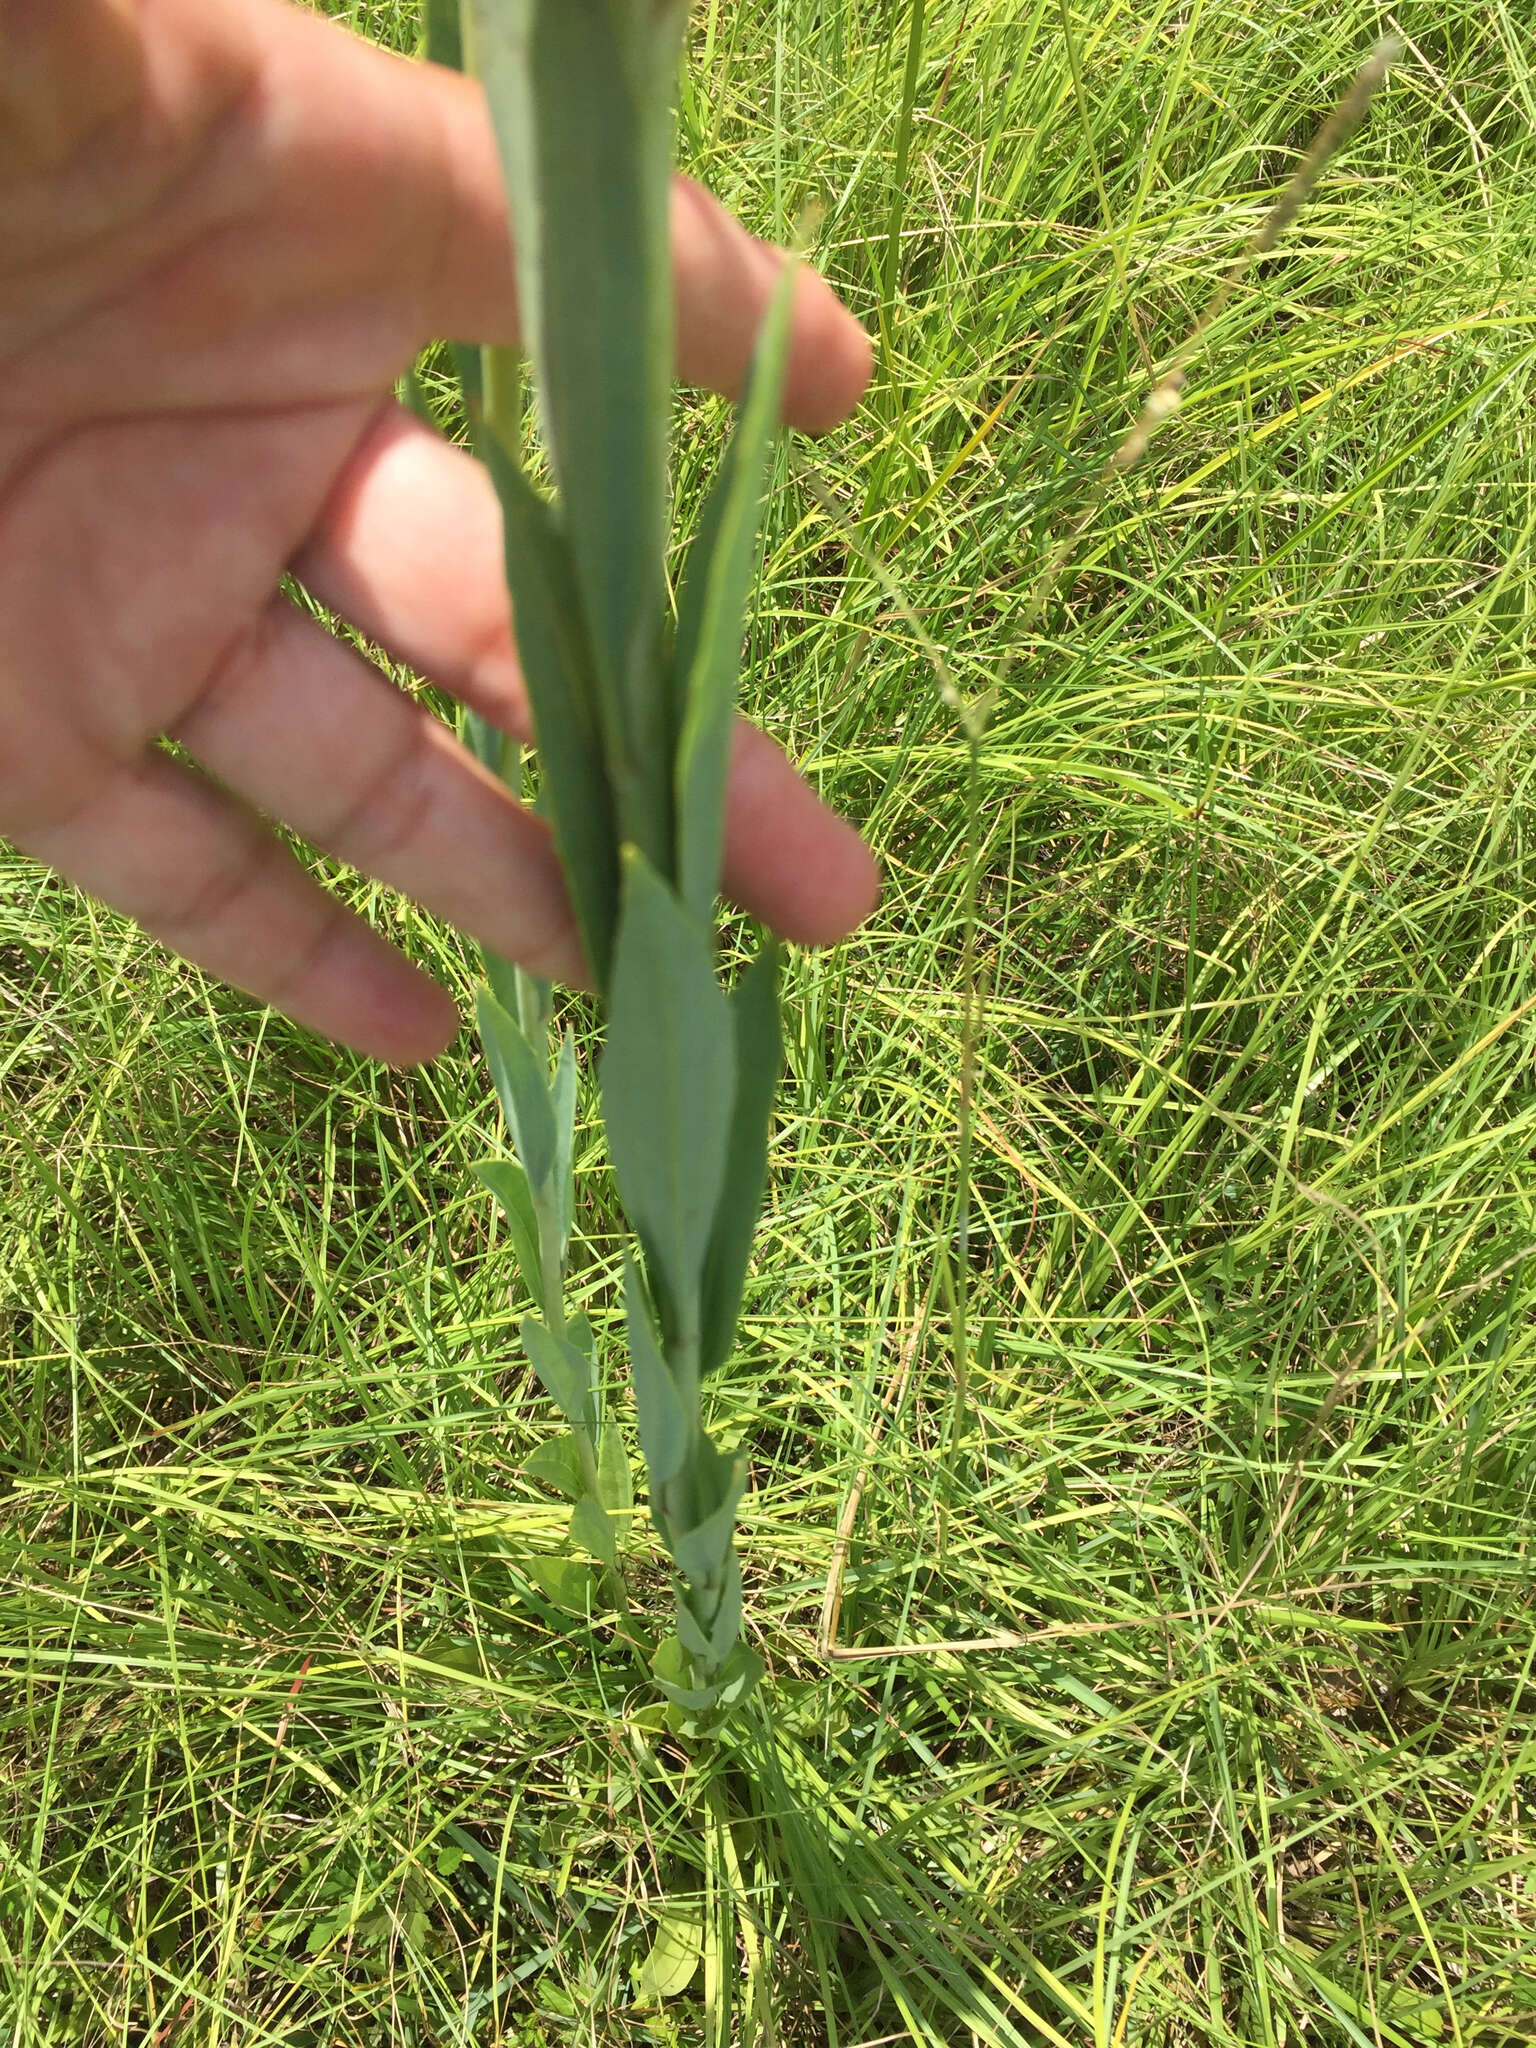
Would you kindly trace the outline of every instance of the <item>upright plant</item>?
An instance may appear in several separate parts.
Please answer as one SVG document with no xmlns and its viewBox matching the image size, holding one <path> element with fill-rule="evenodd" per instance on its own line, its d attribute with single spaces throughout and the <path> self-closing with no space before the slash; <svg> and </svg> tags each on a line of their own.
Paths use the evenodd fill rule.
<svg viewBox="0 0 1536 2048">
<path fill-rule="evenodd" d="M 702 1425 L 701 1384 L 728 1356 L 766 1178 L 768 1125 L 781 1063 L 777 948 L 767 942 L 729 992 L 717 976 L 713 924 L 739 659 L 782 390 L 792 282 L 786 274 L 766 320 L 738 420 L 685 567 L 673 623 L 665 574 L 673 339 L 668 219 L 672 96 L 686 15 L 684 0 L 430 0 L 428 54 L 478 73 L 487 90 L 509 191 L 523 329 L 554 497 L 538 491 L 521 466 L 521 367 L 502 351 L 457 351 L 476 443 L 501 499 L 518 646 L 537 731 L 540 803 L 553 828 L 594 981 L 607 1009 L 600 1089 L 612 1167 L 643 1260 L 625 1262 L 625 1319 L 653 1522 L 675 1565 L 676 1629 L 653 1660 L 658 1685 L 686 1715 L 718 1713 L 751 1690 L 761 1666 L 739 1641 L 743 1593 L 732 1539 L 744 1468 L 722 1456 Z M 548 989 L 489 956 L 478 1024 L 517 1156 L 479 1169 L 502 1207 L 537 1313 L 521 1325 L 527 1356 L 571 1427 L 542 1470 L 573 1497 L 572 1536 L 614 1573 L 631 1501 L 618 1432 L 604 1427 L 590 1330 L 564 1314 L 563 1273 L 571 1216 L 575 1057 L 568 1037 L 550 1070 Z M 471 738 L 489 766 L 520 775 L 516 750 L 477 724 Z"/>
</svg>

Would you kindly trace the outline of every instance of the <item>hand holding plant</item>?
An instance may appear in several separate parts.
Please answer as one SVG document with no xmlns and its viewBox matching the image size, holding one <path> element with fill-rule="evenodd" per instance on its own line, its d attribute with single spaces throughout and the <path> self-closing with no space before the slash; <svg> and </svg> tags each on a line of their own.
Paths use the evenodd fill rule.
<svg viewBox="0 0 1536 2048">
<path fill-rule="evenodd" d="M 784 270 L 764 324 L 733 437 L 703 512 L 671 620 L 665 574 L 672 321 L 668 205 L 672 101 L 685 7 L 673 0 L 466 0 L 428 13 L 431 52 L 484 77 L 504 159 L 516 241 L 519 293 L 556 499 L 543 498 L 520 468 L 520 381 L 499 354 L 457 351 L 477 444 L 502 502 L 520 651 L 538 728 L 541 800 L 552 822 L 593 976 L 608 1005 L 602 1100 L 615 1175 L 645 1260 L 625 1270 L 626 1329 L 654 1523 L 676 1566 L 677 1630 L 655 1657 L 656 1680 L 683 1715 L 710 1714 L 739 1700 L 756 1680 L 758 1661 L 738 1643 L 742 1584 L 731 1537 L 745 1472 L 722 1457 L 702 1425 L 701 1383 L 729 1354 L 767 1168 L 768 1123 L 780 1065 L 776 947 L 766 944 L 729 994 L 716 980 L 712 939 L 740 652 L 789 347 L 797 275 Z M 569 1045 L 549 1077 L 538 990 L 491 956 L 480 1026 L 519 1158 L 482 1169 L 505 1210 L 529 1286 L 545 1312 L 522 1325 L 528 1358 L 567 1419 L 573 1539 L 616 1570 L 615 1533 L 630 1513 L 627 1470 L 600 1426 L 591 1340 L 573 1341 L 560 1303 L 575 1084 Z M 487 766 L 505 765 L 500 735 L 479 732 Z"/>
<path fill-rule="evenodd" d="M 481 468 L 412 421 L 393 400 L 396 380 L 436 333 L 514 341 L 515 297 L 499 162 L 480 90 L 462 77 L 395 58 L 281 0 L 166 0 L 147 10 L 102 0 L 0 6 L 0 528 L 0 832 L 208 969 L 362 1051 L 403 1062 L 432 1056 L 459 1027 L 456 1007 L 282 849 L 268 818 L 396 887 L 497 950 L 557 975 L 580 971 L 566 894 L 546 829 L 431 716 L 278 589 L 284 569 L 364 636 L 514 734 L 528 730 L 502 572 L 499 509 Z M 741 735 L 725 849 L 731 893 L 790 937 L 840 937 L 868 907 L 870 860 L 760 734 Z M 674 191 L 679 367 L 688 378 L 736 389 L 778 269 L 774 258 L 693 187 Z M 861 332 L 808 275 L 796 299 L 787 403 L 799 424 L 826 426 L 855 401 L 869 362 Z"/>
</svg>

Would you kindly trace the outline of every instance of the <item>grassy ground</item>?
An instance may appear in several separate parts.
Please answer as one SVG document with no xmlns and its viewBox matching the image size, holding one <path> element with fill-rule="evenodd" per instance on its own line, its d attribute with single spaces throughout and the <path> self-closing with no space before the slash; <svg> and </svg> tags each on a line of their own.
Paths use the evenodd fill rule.
<svg viewBox="0 0 1536 2048">
<path fill-rule="evenodd" d="M 771 1216 L 716 1423 L 754 1456 L 744 1527 L 750 1626 L 772 1678 L 721 1751 L 689 1756 L 635 1718 L 644 1693 L 610 1635 L 551 1609 L 528 1571 L 560 1520 L 517 1465 L 551 1427 L 508 1333 L 511 1256 L 467 1165 L 487 1148 L 488 1090 L 469 1042 L 409 1079 L 365 1067 L 210 987 L 18 860 L 0 862 L 0 1192 L 0 2039 L 20 2044 L 1002 2043 L 1520 2043 L 1536 2033 L 1536 1714 L 1531 1495 L 1536 1469 L 1535 599 L 1532 595 L 1536 32 L 1505 0 L 1281 0 L 1256 11 L 1207 0 L 931 0 L 918 61 L 905 205 L 893 206 L 909 15 L 875 0 L 701 5 L 682 124 L 689 163 L 766 232 L 826 197 L 822 260 L 881 334 L 881 384 L 846 432 L 785 458 L 752 685 L 757 708 L 876 839 L 890 883 L 878 921 L 837 957 L 798 960 Z M 1393 21 L 1409 41 L 1388 93 L 1280 255 L 1244 283 L 1196 364 L 1185 413 L 1104 504 L 1038 625 L 1029 595 L 1098 466 L 1366 48 Z M 577 1284 L 610 1329 L 619 1240 L 589 1103 Z M 968 881 L 975 881 L 974 1194 L 959 1201 Z M 469 993 L 462 943 L 379 894 L 363 900 Z M 962 694 L 1000 693 L 975 780 L 925 640 Z M 712 400 L 682 413 L 683 519 L 724 422 Z M 835 1661 L 817 1648 L 839 1526 L 849 1536 Z M 634 1972 L 660 1935 L 678 1994 L 646 2006 Z M 410 8 L 386 4 L 366 25 L 407 37 Z"/>
</svg>

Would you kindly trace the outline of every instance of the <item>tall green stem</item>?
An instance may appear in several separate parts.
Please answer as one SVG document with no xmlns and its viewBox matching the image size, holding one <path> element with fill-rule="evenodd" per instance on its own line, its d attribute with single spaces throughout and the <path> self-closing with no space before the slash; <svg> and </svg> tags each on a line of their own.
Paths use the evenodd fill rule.
<svg viewBox="0 0 1536 2048">
<path fill-rule="evenodd" d="M 887 318 L 895 300 L 900 271 L 900 246 L 904 217 L 917 86 L 921 68 L 925 32 L 926 0 L 911 0 L 910 22 L 897 134 L 895 163 L 882 283 L 883 312 Z"/>
</svg>

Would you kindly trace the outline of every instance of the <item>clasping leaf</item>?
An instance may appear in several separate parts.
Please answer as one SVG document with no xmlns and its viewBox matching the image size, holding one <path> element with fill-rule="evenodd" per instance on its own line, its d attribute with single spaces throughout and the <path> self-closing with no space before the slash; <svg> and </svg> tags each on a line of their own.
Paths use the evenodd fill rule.
<svg viewBox="0 0 1536 2048">
<path fill-rule="evenodd" d="M 626 848 L 624 901 L 611 990 L 608 1041 L 600 1079 L 612 1162 L 627 1213 L 665 1282 L 667 1297 L 683 1332 L 697 1333 L 700 1282 L 725 1173 L 735 1089 L 736 1046 L 728 1001 L 716 978 L 708 933 L 684 909 L 638 851 Z"/>
<path fill-rule="evenodd" d="M 483 1044 L 512 1138 L 532 1191 L 547 1189 L 555 1166 L 557 1146 L 556 1122 L 544 1065 L 515 1021 L 485 987 L 477 993 L 477 1015 Z"/>
</svg>

